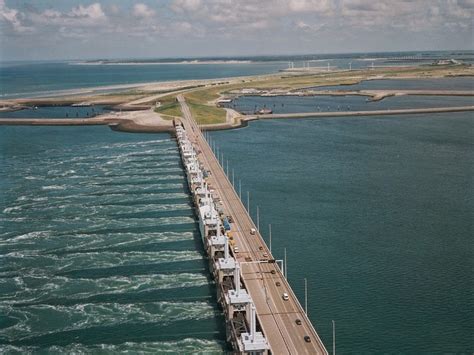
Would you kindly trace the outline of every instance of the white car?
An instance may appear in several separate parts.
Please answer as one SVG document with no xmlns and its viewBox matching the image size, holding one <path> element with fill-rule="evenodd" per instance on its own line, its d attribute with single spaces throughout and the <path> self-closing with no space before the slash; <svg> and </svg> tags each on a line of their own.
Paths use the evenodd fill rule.
<svg viewBox="0 0 474 355">
<path fill-rule="evenodd" d="M 256 229 L 255 228 L 251 228 L 250 230 L 250 234 L 253 235 L 257 234 L 256 233 Z"/>
<path fill-rule="evenodd" d="M 234 250 L 234 253 L 239 253 L 239 247 L 237 246 L 235 246 L 233 250 Z"/>
<path fill-rule="evenodd" d="M 288 301 L 289 299 L 289 297 L 287 293 L 286 292 L 282 294 L 282 297 L 284 301 Z"/>
</svg>

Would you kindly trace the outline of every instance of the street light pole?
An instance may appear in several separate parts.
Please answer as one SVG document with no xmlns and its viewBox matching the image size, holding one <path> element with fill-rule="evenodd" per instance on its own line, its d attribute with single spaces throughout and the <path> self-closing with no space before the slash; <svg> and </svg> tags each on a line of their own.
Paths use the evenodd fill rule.
<svg viewBox="0 0 474 355">
<path fill-rule="evenodd" d="M 271 224 L 269 224 L 269 244 L 270 254 L 272 251 L 272 239 L 271 228 Z"/>
<path fill-rule="evenodd" d="M 259 206 L 257 206 L 257 229 L 259 232 Z"/>
<path fill-rule="evenodd" d="M 308 308 L 307 303 L 308 299 L 306 298 L 308 298 L 307 291 L 307 278 L 304 278 L 304 282 L 305 294 L 305 312 L 306 316 L 308 315 L 307 306 Z"/>
<path fill-rule="evenodd" d="M 336 355 L 336 348 L 335 331 L 335 322 L 336 321 L 332 320 L 332 324 L 333 338 L 333 355 Z"/>
</svg>

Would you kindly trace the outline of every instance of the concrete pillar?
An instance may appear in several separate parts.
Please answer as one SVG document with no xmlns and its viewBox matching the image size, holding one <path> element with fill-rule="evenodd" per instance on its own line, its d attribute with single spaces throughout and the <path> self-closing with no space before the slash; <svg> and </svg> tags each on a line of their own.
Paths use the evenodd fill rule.
<svg viewBox="0 0 474 355">
<path fill-rule="evenodd" d="M 229 253 L 228 240 L 227 236 L 225 236 L 224 253 L 224 257 L 225 261 L 227 261 L 229 257 Z M 218 224 L 218 230 L 220 227 L 218 222 Z"/>
<path fill-rule="evenodd" d="M 234 279 L 236 294 L 238 297 L 240 290 L 240 265 L 241 264 L 237 263 L 235 265 L 234 275 Z"/>
<path fill-rule="evenodd" d="M 251 303 L 251 307 L 250 322 L 250 336 L 253 342 L 255 340 L 256 326 L 256 311 L 254 303 Z"/>
</svg>

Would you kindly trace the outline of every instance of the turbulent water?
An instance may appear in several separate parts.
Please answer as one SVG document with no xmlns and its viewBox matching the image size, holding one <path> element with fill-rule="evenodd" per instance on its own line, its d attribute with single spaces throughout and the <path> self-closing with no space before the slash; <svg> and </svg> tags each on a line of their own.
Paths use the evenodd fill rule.
<svg viewBox="0 0 474 355">
<path fill-rule="evenodd" d="M 223 350 L 223 319 L 216 304 L 214 287 L 210 280 L 175 141 L 164 135 L 135 135 L 115 133 L 106 128 L 64 128 L 2 127 L 0 134 L 0 352 L 24 353 L 29 351 L 64 352 L 166 351 L 219 352 Z"/>
</svg>

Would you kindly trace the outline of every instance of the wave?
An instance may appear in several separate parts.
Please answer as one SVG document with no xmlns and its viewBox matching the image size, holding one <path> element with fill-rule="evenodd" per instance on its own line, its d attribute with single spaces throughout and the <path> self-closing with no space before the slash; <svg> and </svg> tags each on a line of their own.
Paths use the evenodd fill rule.
<svg viewBox="0 0 474 355">
<path fill-rule="evenodd" d="M 72 278 L 64 276 L 40 275 L 35 270 L 29 274 L 8 278 L 0 278 L 0 286 L 3 291 L 0 295 L 0 305 L 8 305 L 42 303 L 52 300 L 83 300 L 95 296 L 100 296 L 142 292 L 156 290 L 180 289 L 205 286 L 209 282 L 205 274 L 184 272 L 180 273 L 120 276 L 111 276 L 104 278 Z"/>
<path fill-rule="evenodd" d="M 48 185 L 46 186 L 42 186 L 41 189 L 44 190 L 65 190 L 67 187 L 67 185 Z"/>
<path fill-rule="evenodd" d="M 202 259 L 202 255 L 198 251 L 194 250 L 176 251 L 170 250 L 150 252 L 112 252 L 108 251 L 90 252 L 80 252 L 63 255 L 47 254 L 43 254 L 36 251 L 28 251 L 15 251 L 0 256 L 0 272 L 10 272 L 20 267 L 23 272 L 30 270 L 34 270 L 38 273 L 61 273 L 78 270 L 116 267 L 120 266 L 145 265 L 172 262 L 176 262 Z"/>
<path fill-rule="evenodd" d="M 0 313 L 5 315 L 13 325 L 2 329 L 2 337 L 12 341 L 22 336 L 27 329 L 29 337 L 41 336 L 41 335 L 74 330 L 82 330 L 94 327 L 109 327 L 118 325 L 123 326 L 130 324 L 160 323 L 165 325 L 181 321 L 196 321 L 215 318 L 218 313 L 214 306 L 208 302 L 179 302 L 162 301 L 158 302 L 134 303 L 125 304 L 121 303 L 89 303 L 77 304 L 70 306 L 42 304 L 19 307 L 0 304 Z"/>
<path fill-rule="evenodd" d="M 75 251 L 80 252 L 85 250 L 96 249 L 120 248 L 143 247 L 152 244 L 166 243 L 186 241 L 191 241 L 195 238 L 193 231 L 185 232 L 170 232 L 172 231 L 158 232 L 126 233 L 109 232 L 104 234 L 90 233 L 89 234 L 72 232 L 67 234 L 56 232 L 52 230 L 45 230 L 16 235 L 12 235 L 0 239 L 0 249 L 3 253 L 10 252 L 17 250 L 26 250 L 33 251 L 37 253 L 52 251 L 58 253 Z"/>
<path fill-rule="evenodd" d="M 186 338 L 178 341 L 150 342 L 127 342 L 119 344 L 92 344 L 90 345 L 74 343 L 66 346 L 57 346 L 57 345 L 45 347 L 31 346 L 0 345 L 0 353 L 13 354 L 23 354 L 28 355 L 40 352 L 64 354 L 91 354 L 98 353 L 106 355 L 120 353 L 160 354 L 165 353 L 180 354 L 224 354 L 225 343 L 217 341 L 193 338 Z"/>
</svg>

